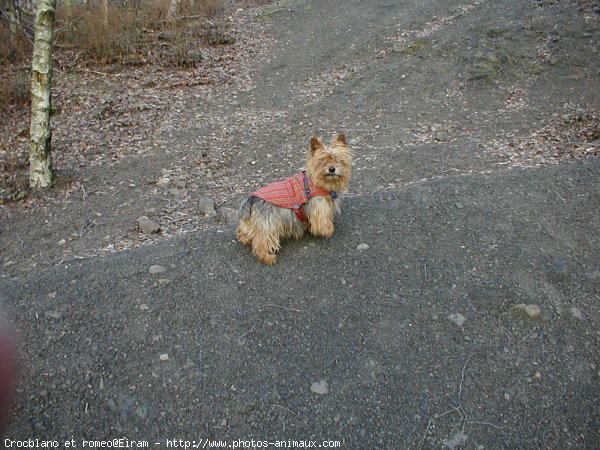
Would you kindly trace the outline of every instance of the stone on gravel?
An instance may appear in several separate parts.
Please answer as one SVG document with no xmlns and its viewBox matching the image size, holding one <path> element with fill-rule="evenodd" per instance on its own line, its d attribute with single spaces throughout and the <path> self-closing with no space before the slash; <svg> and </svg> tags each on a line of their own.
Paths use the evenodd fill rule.
<svg viewBox="0 0 600 450">
<path fill-rule="evenodd" d="M 585 273 L 585 276 L 588 280 L 595 281 L 600 279 L 600 270 L 594 270 L 594 271 L 587 273 Z"/>
<path fill-rule="evenodd" d="M 169 359 L 169 358 L 168 354 L 161 354 L 159 357 L 160 361 L 168 361 Z"/>
<path fill-rule="evenodd" d="M 575 307 L 571 307 L 569 310 L 570 314 L 575 318 L 579 319 L 580 320 L 584 320 L 584 317 L 582 312 L 579 308 Z"/>
<path fill-rule="evenodd" d="M 462 444 L 466 442 L 468 439 L 468 435 L 461 431 L 459 431 L 449 439 L 444 440 L 444 447 L 453 450 L 453 449 L 462 447 Z"/>
<path fill-rule="evenodd" d="M 178 188 L 182 189 L 186 188 L 187 184 L 185 180 L 186 179 L 179 178 L 174 181 L 174 185 Z"/>
<path fill-rule="evenodd" d="M 369 245 L 365 243 L 362 243 L 357 246 L 357 250 L 361 251 L 369 249 Z"/>
<path fill-rule="evenodd" d="M 541 310 L 538 305 L 532 304 L 525 304 L 521 303 L 523 304 L 518 304 L 510 308 L 510 311 L 513 316 L 517 317 L 535 319 L 541 317 Z"/>
<path fill-rule="evenodd" d="M 150 265 L 149 272 L 151 274 L 158 274 L 166 272 L 166 268 L 164 266 L 156 265 L 152 265 L 151 267 Z"/>
<path fill-rule="evenodd" d="M 311 385 L 311 390 L 312 392 L 320 395 L 324 395 L 328 393 L 329 391 L 329 386 L 327 382 L 323 380 L 317 382 L 313 382 Z"/>
<path fill-rule="evenodd" d="M 217 220 L 222 223 L 227 224 L 237 222 L 239 217 L 238 215 L 238 211 L 232 208 L 223 207 L 218 210 L 217 215 Z"/>
<path fill-rule="evenodd" d="M 162 177 L 158 179 L 156 185 L 161 188 L 168 188 L 170 185 L 171 181 L 169 178 L 165 177 Z"/>
<path fill-rule="evenodd" d="M 447 319 L 456 324 L 457 326 L 462 327 L 466 320 L 465 316 L 459 313 L 454 313 L 447 316 Z"/>
<path fill-rule="evenodd" d="M 212 217 L 217 215 L 215 208 L 215 203 L 213 199 L 208 197 L 202 197 L 199 201 L 198 206 L 199 212 L 204 215 L 208 217 Z"/>
<path fill-rule="evenodd" d="M 146 216 L 141 216 L 143 217 L 138 218 L 137 223 L 138 221 L 138 226 L 142 233 L 146 234 L 150 234 L 157 233 L 160 229 L 160 225 L 156 222 L 150 219 Z"/>
</svg>

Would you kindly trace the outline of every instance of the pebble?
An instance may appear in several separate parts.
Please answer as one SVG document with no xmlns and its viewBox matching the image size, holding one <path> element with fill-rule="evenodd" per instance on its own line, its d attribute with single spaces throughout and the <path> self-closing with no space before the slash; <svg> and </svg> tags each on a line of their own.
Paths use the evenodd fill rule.
<svg viewBox="0 0 600 450">
<path fill-rule="evenodd" d="M 169 359 L 169 358 L 168 354 L 161 354 L 159 357 L 160 361 L 168 361 Z"/>
<path fill-rule="evenodd" d="M 323 380 L 317 382 L 313 382 L 311 385 L 311 390 L 312 392 L 320 395 L 324 395 L 328 393 L 329 391 L 329 386 L 327 382 Z"/>
<path fill-rule="evenodd" d="M 158 280 L 158 284 L 161 285 L 167 285 L 171 283 L 173 281 L 170 279 L 162 278 Z"/>
<path fill-rule="evenodd" d="M 365 243 L 361 243 L 357 247 L 356 246 L 357 250 L 361 251 L 369 249 L 369 245 Z"/>
<path fill-rule="evenodd" d="M 218 210 L 217 215 L 217 220 L 222 223 L 227 224 L 237 222 L 239 218 L 238 211 L 232 208 L 223 207 Z"/>
<path fill-rule="evenodd" d="M 143 234 L 150 234 L 157 233 L 160 229 L 160 225 L 156 222 L 150 219 L 146 216 L 141 216 L 143 217 L 138 218 L 138 226 Z"/>
<path fill-rule="evenodd" d="M 462 327 L 466 320 L 466 319 L 462 314 L 458 313 L 454 313 L 447 316 L 447 319 L 456 324 L 457 326 Z"/>
<path fill-rule="evenodd" d="M 135 413 L 140 419 L 144 419 L 147 417 L 148 411 L 147 407 L 143 405 L 142 406 L 138 406 L 135 411 Z"/>
<path fill-rule="evenodd" d="M 161 188 L 168 188 L 171 182 L 169 178 L 165 177 L 160 177 L 162 178 L 159 178 L 156 184 L 157 186 Z"/>
<path fill-rule="evenodd" d="M 157 274 L 166 272 L 166 268 L 164 266 L 156 265 L 152 265 L 151 267 L 150 265 L 149 272 L 151 274 Z"/>
<path fill-rule="evenodd" d="M 579 308 L 575 307 L 571 307 L 569 310 L 570 314 L 575 318 L 579 319 L 580 320 L 584 320 L 584 317 L 582 312 Z"/>
<path fill-rule="evenodd" d="M 527 318 L 535 319 L 541 317 L 541 310 L 538 305 L 532 304 L 525 304 L 521 303 L 523 304 L 518 304 L 510 308 L 510 312 L 515 316 L 519 316 Z"/>
<path fill-rule="evenodd" d="M 530 317 L 533 318 L 539 317 L 541 314 L 541 310 L 538 305 L 532 304 L 528 304 L 530 305 L 526 305 L 524 309 L 526 314 Z"/>
<path fill-rule="evenodd" d="M 590 280 L 592 281 L 599 280 L 600 278 L 600 270 L 594 270 L 594 271 L 587 273 L 585 273 L 585 277 Z"/>
<path fill-rule="evenodd" d="M 215 203 L 213 199 L 208 197 L 202 197 L 199 201 L 198 206 L 199 212 L 204 215 L 209 217 L 218 215 L 215 209 Z"/>
</svg>

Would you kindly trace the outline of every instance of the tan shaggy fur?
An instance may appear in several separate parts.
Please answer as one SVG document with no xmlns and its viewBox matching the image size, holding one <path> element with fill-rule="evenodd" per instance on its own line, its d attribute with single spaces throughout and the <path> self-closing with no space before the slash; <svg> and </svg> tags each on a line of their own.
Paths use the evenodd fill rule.
<svg viewBox="0 0 600 450">
<path fill-rule="evenodd" d="M 240 208 L 240 221 L 236 232 L 238 240 L 245 245 L 251 246 L 253 254 L 265 264 L 274 264 L 277 258 L 276 254 L 281 246 L 281 240 L 287 238 L 301 238 L 306 231 L 315 236 L 330 237 L 334 234 L 333 218 L 336 213 L 340 213 L 339 198 L 334 199 L 329 195 L 319 195 L 310 199 L 304 208 L 305 222 L 299 220 L 297 216 L 291 209 L 278 207 L 255 196 L 247 198 Z M 327 146 L 314 136 L 310 141 L 306 171 L 316 188 L 339 193 L 346 190 L 351 177 L 351 171 L 353 162 L 352 153 L 343 134 L 339 134 Z"/>
</svg>

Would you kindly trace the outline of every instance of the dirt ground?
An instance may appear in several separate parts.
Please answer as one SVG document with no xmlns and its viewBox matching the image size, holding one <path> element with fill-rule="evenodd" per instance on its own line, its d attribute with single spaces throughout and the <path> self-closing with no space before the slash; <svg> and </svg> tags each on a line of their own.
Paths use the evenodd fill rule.
<svg viewBox="0 0 600 450">
<path fill-rule="evenodd" d="M 2 301 L 22 332 L 28 368 L 10 436 L 43 436 L 145 434 L 162 443 L 170 434 L 238 437 L 272 435 L 339 439 L 351 448 L 598 448 L 598 308 L 598 174 L 600 147 L 600 27 L 597 2 L 508 0 L 374 2 L 290 0 L 231 12 L 236 43 L 210 55 L 211 66 L 186 71 L 79 73 L 73 90 L 69 80 L 58 77 L 54 141 L 58 185 L 42 195 L 0 205 Z M 356 153 L 353 180 L 336 237 L 326 246 L 313 239 L 294 244 L 267 273 L 234 242 L 232 229 L 201 211 L 202 198 L 214 199 L 217 209 L 236 208 L 243 197 L 261 184 L 293 173 L 303 166 L 306 143 L 312 135 L 327 137 L 343 131 Z M 160 233 L 145 234 L 138 229 L 138 217 L 145 215 L 160 225 Z M 310 384 L 327 378 L 332 393 L 316 398 Z M 166 265 L 164 281 L 147 277 L 148 265 Z"/>
</svg>

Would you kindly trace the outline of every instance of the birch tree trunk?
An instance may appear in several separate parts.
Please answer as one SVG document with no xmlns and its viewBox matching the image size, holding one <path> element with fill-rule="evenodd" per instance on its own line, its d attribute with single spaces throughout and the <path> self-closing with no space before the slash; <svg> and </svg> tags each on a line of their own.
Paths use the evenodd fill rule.
<svg viewBox="0 0 600 450">
<path fill-rule="evenodd" d="M 109 24 L 109 11 L 108 0 L 102 0 L 103 14 L 104 29 L 108 32 Z"/>
<path fill-rule="evenodd" d="M 57 0 L 36 0 L 35 34 L 32 64 L 31 93 L 30 157 L 30 187 L 36 189 L 45 188 L 51 185 L 52 181 L 51 139 L 50 117 L 51 105 L 52 53 L 52 42 L 54 23 L 54 12 Z"/>
<path fill-rule="evenodd" d="M 170 0 L 167 16 L 168 21 L 169 20 L 175 20 L 178 15 L 179 15 L 180 9 L 181 0 Z"/>
</svg>

